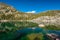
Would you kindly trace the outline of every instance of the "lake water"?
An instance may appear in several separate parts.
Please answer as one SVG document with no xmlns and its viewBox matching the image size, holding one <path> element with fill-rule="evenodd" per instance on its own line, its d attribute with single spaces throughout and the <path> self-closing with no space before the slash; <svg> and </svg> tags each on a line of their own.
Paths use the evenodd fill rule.
<svg viewBox="0 0 60 40">
<path fill-rule="evenodd" d="M 34 33 L 41 33 L 45 35 L 45 34 L 50 33 L 54 33 L 58 35 L 60 35 L 60 31 L 52 30 L 47 30 L 37 27 L 33 28 L 35 27 L 31 28 L 25 28 L 21 30 L 18 30 L 17 33 L 16 39 L 17 37 L 17 39 L 27 35 L 27 34 Z"/>
<path fill-rule="evenodd" d="M 31 34 L 31 33 L 42 33 L 43 35 L 46 35 L 47 33 L 55 33 L 55 34 L 58 34 L 60 36 L 60 31 L 57 31 L 57 30 L 46 30 L 46 29 L 42 29 L 43 28 L 35 27 L 35 26 L 33 27 L 32 28 L 30 27 L 30 28 L 24 28 L 25 27 L 25 24 L 23 28 L 23 23 L 26 24 L 26 23 L 23 22 L 23 23 L 22 22 L 16 22 L 16 23 L 15 22 L 6 22 L 6 23 L 0 23 L 2 28 L 3 27 L 2 29 L 4 29 L 5 27 L 8 27 L 9 30 L 11 28 L 11 29 L 14 29 L 15 27 L 19 27 L 20 25 L 22 25 L 21 27 L 24 29 L 18 30 L 16 31 L 15 35 L 12 36 L 16 36 L 14 37 L 14 40 L 18 40 L 20 38 L 27 35 L 27 34 Z M 30 22 L 29 25 L 30 25 Z M 26 26 L 29 27 L 29 26 Z M 48 40 L 47 38 L 45 37 Z M 15 24 L 17 24 L 15 25 Z M 16 26 L 16 25 L 18 25 Z M 7 34 L 6 35 L 7 35 Z M 7 37 L 6 37 L 7 38 Z"/>
</svg>

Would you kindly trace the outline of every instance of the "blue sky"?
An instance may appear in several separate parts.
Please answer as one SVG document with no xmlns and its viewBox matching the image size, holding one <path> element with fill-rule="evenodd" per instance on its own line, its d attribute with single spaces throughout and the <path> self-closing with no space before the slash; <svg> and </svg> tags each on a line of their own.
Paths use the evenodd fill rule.
<svg viewBox="0 0 60 40">
<path fill-rule="evenodd" d="M 2 2 L 10 5 L 17 9 L 18 11 L 27 12 L 36 12 L 36 13 L 45 11 L 50 10 L 60 10 L 60 0 L 0 0 L 0 2 Z"/>
</svg>

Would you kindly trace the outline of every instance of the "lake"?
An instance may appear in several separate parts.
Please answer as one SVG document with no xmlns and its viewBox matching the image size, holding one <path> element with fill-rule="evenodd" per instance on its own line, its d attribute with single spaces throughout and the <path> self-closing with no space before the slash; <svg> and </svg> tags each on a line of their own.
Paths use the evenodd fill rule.
<svg viewBox="0 0 60 40">
<path fill-rule="evenodd" d="M 10 33 L 4 33 L 1 35 L 0 33 L 1 37 L 0 35 L 1 38 L 0 39 L 2 39 L 5 40 L 3 39 L 10 40 L 17 40 L 27 35 L 34 33 L 42 33 L 44 35 L 48 34 L 49 33 L 54 33 L 60 36 L 60 29 L 59 31 L 55 30 L 49 30 L 38 27 L 38 25 L 34 23 L 28 22 L 2 22 L 4 23 L 0 23 L 1 28 L 0 29 L 0 30 L 4 30 Z M 45 37 L 47 36 L 44 36 L 45 39 L 43 40 L 49 40 Z"/>
<path fill-rule="evenodd" d="M 24 36 L 28 35 L 26 34 L 37 33 L 43 33 L 41 34 L 46 35 L 48 33 L 54 33 L 58 35 L 60 35 L 60 31 L 52 30 L 45 30 L 41 28 L 37 27 L 32 27 L 34 28 L 25 28 L 21 30 L 18 30 L 16 36 L 16 38 L 17 40 Z M 46 36 L 45 39 L 46 40 Z"/>
</svg>

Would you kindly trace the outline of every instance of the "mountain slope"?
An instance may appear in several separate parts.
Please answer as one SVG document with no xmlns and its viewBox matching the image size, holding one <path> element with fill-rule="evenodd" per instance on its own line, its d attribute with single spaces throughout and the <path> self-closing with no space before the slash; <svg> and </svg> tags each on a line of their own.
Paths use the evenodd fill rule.
<svg viewBox="0 0 60 40">
<path fill-rule="evenodd" d="M 30 14 L 27 13 L 19 12 L 14 8 L 11 6 L 7 5 L 3 3 L 0 3 L 0 20 L 28 20 L 33 18 L 31 17 L 36 15 L 35 14 L 29 13 Z"/>
<path fill-rule="evenodd" d="M 47 25 L 57 25 L 55 26 L 60 25 L 60 11 L 59 10 L 55 10 L 53 11 L 48 11 L 43 13 L 42 12 L 40 16 L 39 14 L 39 17 L 35 19 L 33 19 L 33 22 L 40 24 Z M 45 15 L 44 16 L 44 14 L 45 14 Z"/>
<path fill-rule="evenodd" d="M 0 3 L 0 20 L 33 20 L 41 17 L 42 16 L 52 16 L 50 17 L 57 15 L 59 15 L 60 14 L 60 10 L 55 10 L 43 12 L 35 14 L 31 13 L 26 13 L 17 11 L 15 8 L 4 3 Z"/>
</svg>

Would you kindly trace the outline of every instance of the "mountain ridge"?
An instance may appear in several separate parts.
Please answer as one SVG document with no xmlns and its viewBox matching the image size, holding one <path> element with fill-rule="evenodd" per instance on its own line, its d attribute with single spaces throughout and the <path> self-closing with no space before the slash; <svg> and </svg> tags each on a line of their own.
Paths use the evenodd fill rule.
<svg viewBox="0 0 60 40">
<path fill-rule="evenodd" d="M 8 5 L 4 3 L 1 3 L 0 2 L 0 6 L 1 4 L 3 5 L 1 6 L 0 7 L 1 7 L 0 10 L 0 20 L 32 20 L 42 16 L 55 16 L 55 15 L 60 13 L 60 10 L 51 10 L 53 11 L 50 10 L 48 11 L 35 14 L 31 13 L 26 13 L 18 11 L 14 8 L 13 7 Z M 3 8 L 3 6 L 4 6 L 4 7 Z"/>
</svg>

